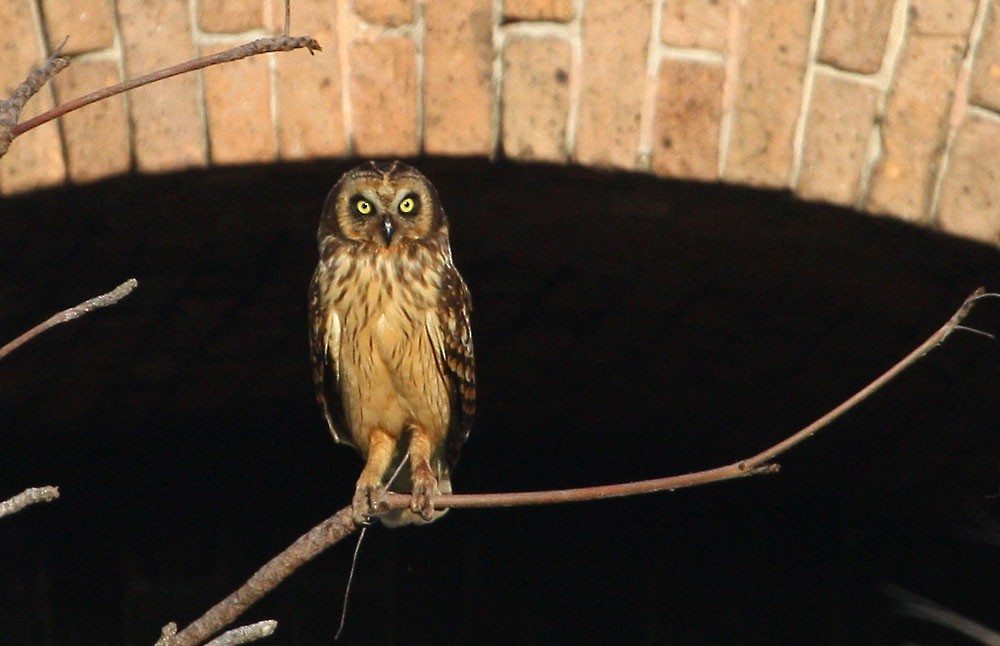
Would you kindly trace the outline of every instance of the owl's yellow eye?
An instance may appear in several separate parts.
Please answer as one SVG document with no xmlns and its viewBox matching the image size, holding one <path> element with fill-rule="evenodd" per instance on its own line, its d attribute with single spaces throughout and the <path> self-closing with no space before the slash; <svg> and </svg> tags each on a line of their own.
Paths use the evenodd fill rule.
<svg viewBox="0 0 1000 646">
<path fill-rule="evenodd" d="M 357 198 L 354 205 L 355 209 L 359 214 L 363 215 L 367 215 L 371 213 L 373 209 L 371 202 L 362 198 Z"/>
<path fill-rule="evenodd" d="M 400 213 L 405 214 L 412 214 L 416 210 L 417 204 L 417 199 L 412 196 L 408 196 L 401 201 L 398 206 Z"/>
</svg>

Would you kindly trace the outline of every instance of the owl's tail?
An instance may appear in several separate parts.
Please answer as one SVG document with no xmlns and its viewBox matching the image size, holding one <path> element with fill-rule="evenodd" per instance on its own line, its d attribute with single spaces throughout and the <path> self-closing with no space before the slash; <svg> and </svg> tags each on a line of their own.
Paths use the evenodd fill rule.
<svg viewBox="0 0 1000 646">
<path fill-rule="evenodd" d="M 397 527 L 407 525 L 425 525 L 435 521 L 447 513 L 447 509 L 436 510 L 430 520 L 426 520 L 419 514 L 413 512 L 409 509 L 398 509 L 380 516 L 381 522 L 388 527 Z M 412 482 L 408 465 L 402 469 L 399 475 L 389 488 L 392 492 L 403 493 L 409 493 L 412 489 Z M 442 464 L 435 469 L 438 480 L 438 489 L 441 494 L 452 494 L 452 486 L 449 469 Z"/>
</svg>

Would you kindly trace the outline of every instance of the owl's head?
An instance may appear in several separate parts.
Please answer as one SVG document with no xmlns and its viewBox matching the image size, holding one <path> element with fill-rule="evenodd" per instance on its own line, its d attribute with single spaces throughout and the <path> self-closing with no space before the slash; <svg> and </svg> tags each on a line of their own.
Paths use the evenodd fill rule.
<svg viewBox="0 0 1000 646">
<path fill-rule="evenodd" d="M 333 188 L 327 198 L 319 227 L 319 242 L 330 236 L 342 240 L 375 243 L 385 248 L 446 233 L 446 219 L 435 189 L 426 177 L 414 168 L 397 161 L 382 163 L 369 161 L 345 173 Z"/>
</svg>

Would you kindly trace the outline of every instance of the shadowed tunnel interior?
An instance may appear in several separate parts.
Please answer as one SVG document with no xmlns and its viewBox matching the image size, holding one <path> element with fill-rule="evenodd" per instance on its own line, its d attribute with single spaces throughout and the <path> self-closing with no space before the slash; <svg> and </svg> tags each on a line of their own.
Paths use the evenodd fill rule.
<svg viewBox="0 0 1000 646">
<path fill-rule="evenodd" d="M 134 177 L 0 202 L 0 339 L 8 340 L 51 314 L 136 276 L 141 286 L 126 302 L 50 331 L 0 363 L 0 499 L 33 485 L 59 484 L 62 499 L 0 521 L 0 623 L 4 644 L 152 644 L 167 621 L 188 624 L 296 537 L 349 502 L 361 459 L 329 438 L 313 398 L 307 351 L 306 287 L 316 260 L 315 231 L 325 193 L 348 165 L 330 163 Z M 875 377 L 942 324 L 977 285 L 1000 289 L 998 250 L 885 219 L 797 201 L 784 194 L 572 169 L 468 161 L 417 160 L 450 213 L 454 256 L 473 293 L 479 388 L 478 419 L 453 479 L 459 492 L 509 491 L 608 483 L 692 471 L 745 458 L 806 424 Z M 928 358 L 808 443 L 781 458 L 781 474 L 644 497 L 555 507 L 454 511 L 430 527 L 373 530 L 362 548 L 343 643 L 635 643 L 714 644 L 959 642 L 952 632 L 897 615 L 881 587 L 892 582 L 1000 630 L 1000 508 L 1000 344 L 960 332 Z M 327 644 L 336 630 L 353 539 L 308 564 L 243 619 L 278 619 L 273 644 Z M 1000 302 L 985 301 L 967 321 L 977 328 L 1000 333 Z"/>
</svg>

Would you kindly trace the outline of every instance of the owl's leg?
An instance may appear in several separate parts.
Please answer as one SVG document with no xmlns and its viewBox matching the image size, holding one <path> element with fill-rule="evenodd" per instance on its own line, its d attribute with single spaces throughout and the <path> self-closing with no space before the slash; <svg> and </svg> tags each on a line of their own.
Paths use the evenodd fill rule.
<svg viewBox="0 0 1000 646">
<path fill-rule="evenodd" d="M 352 503 L 354 520 L 358 524 L 367 523 L 371 516 L 375 515 L 382 511 L 379 507 L 382 502 L 385 488 L 382 482 L 383 477 L 389 467 L 396 447 L 396 440 L 381 429 L 372 429 L 368 437 L 369 444 L 367 462 L 358 480 Z"/>
<path fill-rule="evenodd" d="M 430 439 L 424 430 L 418 426 L 413 426 L 408 451 L 411 469 L 412 484 L 410 510 L 429 522 L 434 517 L 434 507 L 430 498 L 439 494 L 438 481 L 430 465 L 430 461 L 432 449 Z"/>
</svg>

